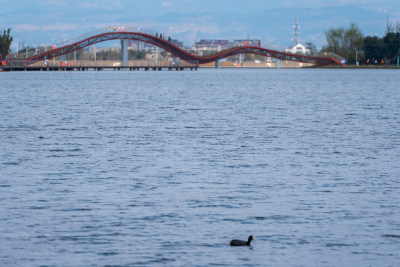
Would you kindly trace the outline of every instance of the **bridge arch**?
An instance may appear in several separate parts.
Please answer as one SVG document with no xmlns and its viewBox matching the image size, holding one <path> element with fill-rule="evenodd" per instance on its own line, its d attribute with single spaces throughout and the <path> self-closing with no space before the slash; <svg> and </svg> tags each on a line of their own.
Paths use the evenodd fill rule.
<svg viewBox="0 0 400 267">
<path fill-rule="evenodd" d="M 45 59 L 49 59 L 71 53 L 72 52 L 97 43 L 113 40 L 133 40 L 145 42 L 159 47 L 175 56 L 183 60 L 191 62 L 195 62 L 200 64 L 213 62 L 224 58 L 239 54 L 246 53 L 256 54 L 269 57 L 276 58 L 280 60 L 299 61 L 297 62 L 313 63 L 319 65 L 329 65 L 336 64 L 343 65 L 340 61 L 332 57 L 327 56 L 321 57 L 309 56 L 297 54 L 293 54 L 257 47 L 247 46 L 235 47 L 207 56 L 196 56 L 176 46 L 170 42 L 157 36 L 146 33 L 138 32 L 116 31 L 110 31 L 83 38 L 77 41 L 25 59 L 27 61 L 40 61 Z"/>
</svg>

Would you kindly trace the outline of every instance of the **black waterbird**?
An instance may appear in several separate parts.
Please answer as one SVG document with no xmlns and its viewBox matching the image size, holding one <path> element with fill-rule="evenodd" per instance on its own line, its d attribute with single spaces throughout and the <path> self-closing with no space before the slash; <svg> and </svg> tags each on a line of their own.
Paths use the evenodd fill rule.
<svg viewBox="0 0 400 267">
<path fill-rule="evenodd" d="M 253 236 L 251 235 L 250 235 L 247 242 L 242 240 L 235 240 L 237 239 L 231 240 L 230 245 L 231 246 L 250 246 L 250 242 L 253 240 Z"/>
</svg>

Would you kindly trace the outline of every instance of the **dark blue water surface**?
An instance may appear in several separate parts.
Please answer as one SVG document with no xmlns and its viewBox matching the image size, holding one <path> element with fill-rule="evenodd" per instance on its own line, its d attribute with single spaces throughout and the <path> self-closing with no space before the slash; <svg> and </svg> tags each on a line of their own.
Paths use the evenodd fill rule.
<svg viewBox="0 0 400 267">
<path fill-rule="evenodd" d="M 398 266 L 400 258 L 400 72 L 396 70 L 356 70 L 265 69 L 261 70 L 207 70 L 176 72 L 28 72 L 0 73 L 0 266 L 97 266 L 101 265 L 136 266 Z M 255 239 L 250 248 L 228 246 L 231 239 L 246 239 L 251 233 Z"/>
</svg>

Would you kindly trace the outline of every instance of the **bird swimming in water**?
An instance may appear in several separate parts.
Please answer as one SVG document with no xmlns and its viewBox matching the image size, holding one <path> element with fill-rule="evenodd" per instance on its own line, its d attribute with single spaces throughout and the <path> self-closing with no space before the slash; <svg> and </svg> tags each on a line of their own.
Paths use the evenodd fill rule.
<svg viewBox="0 0 400 267">
<path fill-rule="evenodd" d="M 253 240 L 253 236 L 251 235 L 249 235 L 247 243 L 246 241 L 238 240 L 231 240 L 230 245 L 231 246 L 250 246 L 250 242 Z"/>
</svg>

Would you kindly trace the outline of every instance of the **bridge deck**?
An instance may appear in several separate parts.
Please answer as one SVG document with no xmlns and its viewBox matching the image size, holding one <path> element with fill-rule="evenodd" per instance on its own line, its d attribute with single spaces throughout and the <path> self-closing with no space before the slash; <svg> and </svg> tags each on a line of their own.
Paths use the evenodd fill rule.
<svg viewBox="0 0 400 267">
<path fill-rule="evenodd" d="M 139 70 L 143 70 L 147 71 L 151 70 L 156 71 L 167 70 L 171 71 L 174 70 L 178 71 L 189 70 L 197 70 L 199 66 L 177 66 L 179 67 L 173 66 L 126 66 L 128 67 L 120 66 L 112 66 L 106 65 L 104 66 L 73 66 L 75 67 L 69 66 L 68 67 L 56 66 L 45 67 L 39 66 L 8 66 L 0 67 L 0 71 L 88 71 L 90 70 L 95 71 L 112 70 L 116 71 L 123 70 L 135 71 Z"/>
</svg>

